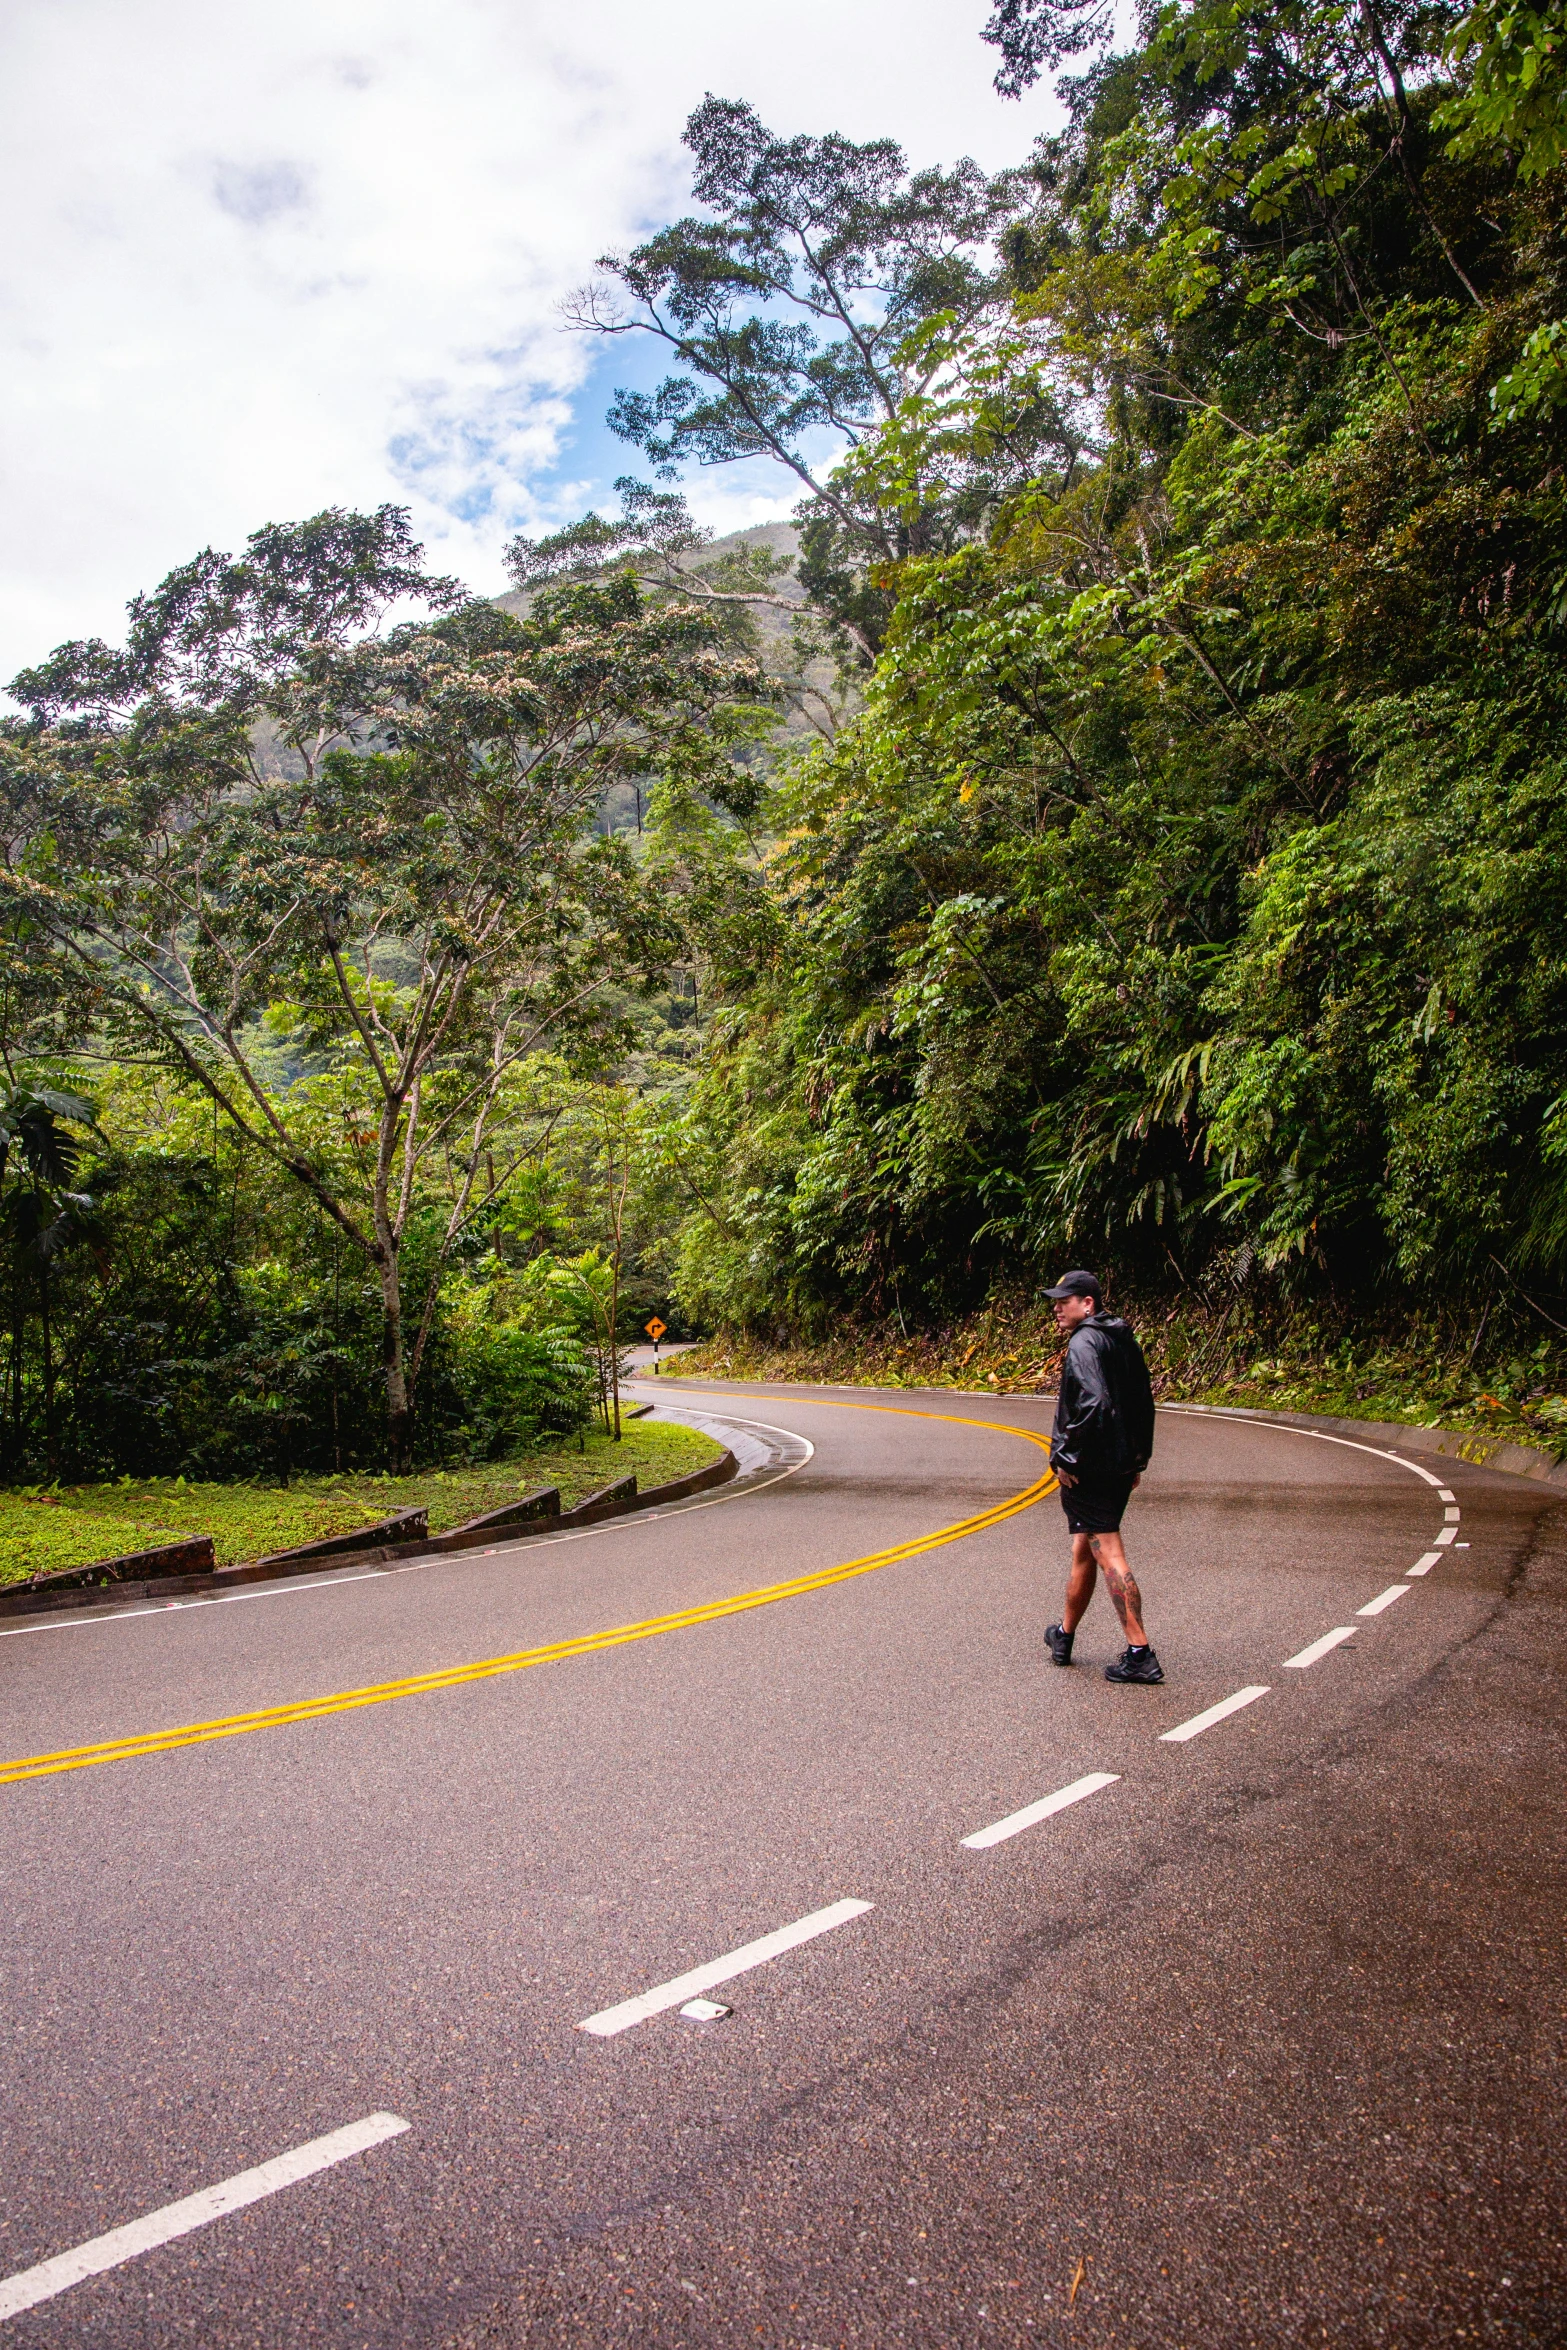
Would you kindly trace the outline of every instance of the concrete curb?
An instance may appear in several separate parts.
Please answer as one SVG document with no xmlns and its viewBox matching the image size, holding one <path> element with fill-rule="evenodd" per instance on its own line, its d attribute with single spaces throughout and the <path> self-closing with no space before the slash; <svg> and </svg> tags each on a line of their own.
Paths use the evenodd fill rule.
<svg viewBox="0 0 1567 2350">
<path fill-rule="evenodd" d="M 676 1502 L 732 1480 L 739 1473 L 735 1455 L 726 1447 L 717 1459 L 683 1477 L 642 1492 L 636 1491 L 634 1474 L 592 1494 L 574 1508 L 514 1527 L 467 1527 L 431 1537 L 309 1557 L 293 1553 L 204 1572 L 94 1585 L 47 1593 L 26 1588 L 0 1593 L 0 1617 L 44 1616 L 79 1609 L 224 1592 L 251 1584 L 422 1557 L 438 1557 L 476 1550 L 494 1551 L 537 1536 L 589 1525 Z"/>
<path fill-rule="evenodd" d="M 116 1583 L 128 1580 L 147 1580 L 180 1574 L 196 1574 L 214 1569 L 214 1541 L 210 1535 L 202 1535 L 90 1562 L 77 1567 L 39 1574 L 22 1587 L 30 1594 L 45 1595 L 91 1585 L 93 1577 L 101 1583 Z"/>
<path fill-rule="evenodd" d="M 1159 1407 L 1191 1414 L 1243 1419 L 1305 1429 L 1361 1441 L 1388 1449 L 1459 1459 L 1471 1465 L 1567 1488 L 1567 1460 L 1556 1462 L 1535 1448 L 1473 1434 L 1417 1425 L 1378 1423 L 1359 1419 L 1245 1407 L 1172 1402 Z"/>
</svg>

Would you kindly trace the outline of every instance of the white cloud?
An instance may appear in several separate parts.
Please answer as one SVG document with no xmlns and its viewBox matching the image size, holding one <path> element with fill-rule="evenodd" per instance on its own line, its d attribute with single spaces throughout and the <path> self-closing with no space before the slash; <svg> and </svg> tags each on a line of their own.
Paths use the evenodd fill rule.
<svg viewBox="0 0 1567 2350">
<path fill-rule="evenodd" d="M 986 0 L 957 9 L 934 0 L 806 0 L 736 9 L 730 0 L 593 0 L 572 11 L 509 0 L 136 0 L 11 0 L 0 34 L 8 122 L 0 194 L 9 229 L 0 273 L 0 678 L 75 633 L 118 635 L 125 599 L 205 544 L 232 547 L 263 520 L 294 518 L 328 503 L 409 502 L 439 566 L 492 587 L 509 530 L 567 518 L 631 460 L 600 424 L 609 391 L 636 359 L 561 332 L 556 307 L 601 251 L 672 215 L 688 195 L 680 126 L 706 89 L 750 99 L 774 128 L 898 136 L 918 163 L 974 152 L 990 166 L 1021 157 L 1047 106 L 1004 106 L 989 90 L 994 57 L 977 39 Z M 763 470 L 702 479 L 700 506 L 724 528 L 788 506 L 788 492 Z"/>
</svg>

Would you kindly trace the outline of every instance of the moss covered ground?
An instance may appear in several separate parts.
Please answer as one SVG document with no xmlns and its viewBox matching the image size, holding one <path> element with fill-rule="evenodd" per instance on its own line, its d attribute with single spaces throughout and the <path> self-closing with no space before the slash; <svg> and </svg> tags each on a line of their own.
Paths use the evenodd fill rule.
<svg viewBox="0 0 1567 2350">
<path fill-rule="evenodd" d="M 564 1509 L 632 1471 L 644 1488 L 685 1475 L 719 1455 L 720 1444 L 700 1432 L 668 1421 L 628 1420 L 619 1445 L 601 1432 L 589 1432 L 579 1452 L 577 1438 L 509 1460 L 399 1477 L 359 1474 L 301 1479 L 287 1485 L 193 1483 L 178 1479 L 0 1491 L 0 1586 L 193 1535 L 212 1534 L 220 1565 L 356 1529 L 404 1509 L 427 1507 L 431 1531 L 441 1531 L 542 1485 L 558 1485 Z"/>
</svg>

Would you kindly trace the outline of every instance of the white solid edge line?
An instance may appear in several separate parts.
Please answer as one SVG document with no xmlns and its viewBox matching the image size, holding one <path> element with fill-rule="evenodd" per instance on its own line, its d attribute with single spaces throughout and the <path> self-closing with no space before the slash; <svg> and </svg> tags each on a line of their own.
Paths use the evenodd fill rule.
<svg viewBox="0 0 1567 2350">
<path fill-rule="evenodd" d="M 1425 1576 L 1441 1559 L 1441 1553 L 1438 1549 L 1427 1553 L 1405 1572 L 1408 1577 Z"/>
<path fill-rule="evenodd" d="M 1250 1412 L 1213 1407 L 1177 1404 L 1158 1406 L 1162 1410 L 1206 1417 L 1216 1417 L 1286 1435 L 1291 1434 L 1339 1445 L 1391 1461 L 1405 1468 L 1430 1485 L 1440 1490 L 1441 1478 L 1398 1452 L 1348 1439 L 1318 1429 L 1298 1428 L 1283 1422 L 1259 1419 Z"/>
<path fill-rule="evenodd" d="M 608 2038 L 756 1967 L 869 1911 L 873 1904 L 860 1899 L 845 1899 L 807 1916 L 633 1998 L 586 2018 L 575 2028 L 601 2038 Z"/>
<path fill-rule="evenodd" d="M 148 1620 L 200 1608 L 336 1589 L 358 1581 L 385 1578 L 443 1565 L 454 1553 L 433 1553 L 426 1557 L 347 1574 L 329 1575 L 320 1580 L 279 1582 L 228 1593 L 140 1603 L 122 1610 L 86 1613 L 58 1621 L 26 1622 L 0 1631 L 0 1638 L 48 1632 L 101 1628 L 109 1623 Z M 792 1438 L 807 1449 L 799 1460 L 787 1463 L 774 1474 L 739 1490 L 727 1489 L 704 1499 L 672 1502 L 651 1513 L 633 1513 L 589 1527 L 564 1530 L 560 1535 L 533 1539 L 528 1548 L 547 1549 L 569 1541 L 583 1540 L 659 1520 L 666 1511 L 683 1515 L 734 1500 L 749 1498 L 798 1472 L 814 1458 L 815 1446 L 797 1432 L 731 1415 L 739 1425 L 761 1427 Z M 522 1545 L 502 1543 L 478 1555 L 489 1557 Z"/>
<path fill-rule="evenodd" d="M 1185 1742 L 1269 1693 L 1270 1685 L 1249 1685 L 1182 1724 L 1162 1734 L 1162 1742 Z"/>
<path fill-rule="evenodd" d="M 1088 1774 L 1051 1794 L 961 1839 L 962 1847 L 973 1850 L 987 1849 L 1018 1834 L 1034 1824 L 1067 1808 L 1117 1781 L 1120 1775 L 1101 1771 Z"/>
<path fill-rule="evenodd" d="M 381 2112 L 328 2134 L 31 2267 L 0 2282 L 0 2323 L 82 2282 L 407 2131 L 412 2125 L 397 2115 Z"/>
<path fill-rule="evenodd" d="M 1356 1611 L 1358 1616 L 1367 1617 L 1378 1615 L 1400 1598 L 1408 1594 L 1410 1587 L 1408 1582 L 1404 1581 L 1390 1586 Z"/>
<path fill-rule="evenodd" d="M 1283 1669 L 1303 1669 L 1310 1666 L 1338 1646 L 1354 1637 L 1354 1626 L 1336 1628 L 1321 1636 L 1285 1662 Z"/>
<path fill-rule="evenodd" d="M 139 1603 L 125 1609 L 66 1616 L 57 1621 L 27 1622 L 0 1631 L 0 1637 L 16 1637 L 32 1633 L 97 1628 L 110 1623 L 137 1620 L 255 1599 L 305 1595 L 311 1592 L 334 1589 L 352 1582 L 382 1578 L 397 1570 L 380 1567 L 349 1574 L 341 1574 L 313 1581 L 288 1580 L 222 1594 Z"/>
</svg>

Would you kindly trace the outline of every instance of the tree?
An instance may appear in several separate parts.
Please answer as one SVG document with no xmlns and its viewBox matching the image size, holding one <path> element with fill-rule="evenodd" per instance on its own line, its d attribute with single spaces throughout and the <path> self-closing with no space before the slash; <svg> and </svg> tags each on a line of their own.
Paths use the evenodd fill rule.
<svg viewBox="0 0 1567 2350">
<path fill-rule="evenodd" d="M 770 696 L 798 713 L 816 732 L 831 734 L 853 689 L 844 647 L 795 593 L 781 592 L 792 563 L 757 541 L 710 554 L 715 533 L 696 523 L 684 496 L 622 475 L 614 484 L 622 502 L 620 516 L 607 521 L 594 512 L 540 540 L 519 534 L 507 548 L 506 565 L 518 589 L 530 597 L 544 586 L 584 583 L 618 569 L 631 569 L 652 600 L 700 604 L 719 622 L 734 648 L 757 656 L 764 665 Z M 787 628 L 775 620 L 766 635 L 755 624 L 762 609 L 787 618 Z"/>
<path fill-rule="evenodd" d="M 13 856 L 4 877 L 11 913 L 41 926 L 90 991 L 104 1048 L 174 1065 L 373 1267 L 381 1294 L 388 1456 L 396 1469 L 410 1458 L 415 1393 L 445 1264 L 527 1149 L 505 1149 L 529 1055 L 606 1031 L 608 983 L 648 984 L 671 956 L 669 926 L 619 843 L 584 836 L 605 790 L 723 732 L 757 677 L 691 604 L 649 608 L 629 575 L 542 595 L 523 624 L 424 575 L 402 514 L 386 511 L 258 532 L 239 562 L 207 554 L 134 606 L 126 650 L 70 645 L 12 688 L 32 716 L 5 730 L 4 786 Z M 413 596 L 434 609 L 383 632 L 373 624 Z M 418 1295 L 406 1295 L 405 1255 L 414 1245 Z"/>
<path fill-rule="evenodd" d="M 1109 229 L 1106 206 L 1112 202 L 1163 262 L 1165 324 L 1176 331 L 1216 294 L 1237 296 L 1335 350 L 1358 335 L 1379 336 L 1376 308 L 1417 239 L 1435 246 L 1445 282 L 1479 307 L 1477 280 L 1496 257 L 1497 230 L 1431 196 L 1426 167 L 1441 147 L 1432 130 L 1444 19 L 1412 0 L 1193 0 L 1162 12 L 1141 55 L 1100 64 L 1064 91 L 1080 126 L 1092 111 L 1108 119 L 1107 154 L 1120 168 L 1101 177 L 1100 202 L 1085 206 L 1080 226 L 1101 249 L 1128 242 Z M 1013 95 L 1065 56 L 1109 40 L 1109 14 L 1081 0 L 1020 0 L 998 9 L 984 35 L 1001 46 L 1005 63 L 997 85 Z M 1043 142 L 1044 177 L 1059 182 L 1071 141 Z M 1060 237 L 1060 210 L 1047 205 L 1038 235 L 1046 252 Z M 1387 199 L 1386 182 L 1397 176 L 1412 218 L 1406 225 Z M 1087 192 L 1069 169 L 1073 195 Z"/>
<path fill-rule="evenodd" d="M 93 1199 L 72 1188 L 85 1144 L 71 1127 L 83 1127 L 89 1136 L 98 1136 L 97 1117 L 91 1103 L 57 1089 L 13 1081 L 0 1098 L 0 1194 L 13 1267 L 11 1362 L 9 1368 L 9 1455 L 14 1465 L 23 1454 L 25 1300 L 22 1285 L 23 1268 L 31 1268 L 36 1286 L 40 1328 L 45 1460 L 51 1479 L 59 1468 L 55 1415 L 55 1379 L 50 1280 L 54 1259 L 76 1240 L 93 1235 Z M 6 1185 L 14 1169 L 21 1180 Z"/>
<path fill-rule="evenodd" d="M 1465 84 L 1441 110 L 1439 122 L 1458 131 L 1448 151 L 1455 156 L 1472 157 L 1494 142 L 1515 154 L 1521 180 L 1537 179 L 1567 160 L 1567 9 L 1562 0 L 1548 0 L 1544 7 L 1521 6 L 1518 0 L 1481 0 L 1461 18 L 1448 43 L 1448 59 L 1466 75 Z"/>
<path fill-rule="evenodd" d="M 603 1311 L 605 1339 L 604 1366 L 607 1375 L 604 1399 L 605 1416 L 615 1442 L 621 1441 L 620 1380 L 620 1322 L 627 1196 L 632 1175 L 636 1133 L 636 1097 L 622 1085 L 602 1083 L 592 1088 L 586 1112 L 593 1132 L 594 1170 L 601 1188 L 603 1221 L 608 1245 L 608 1294 Z"/>
<path fill-rule="evenodd" d="M 778 139 L 747 104 L 708 96 L 687 122 L 684 139 L 696 159 L 694 194 L 706 212 L 673 223 L 628 254 L 601 257 L 598 280 L 576 297 L 567 313 L 582 330 L 608 335 L 647 334 L 666 345 L 678 368 L 652 394 L 618 391 L 608 421 L 668 479 L 684 464 L 723 465 L 763 456 L 784 469 L 803 493 L 800 580 L 867 662 L 878 647 L 891 603 L 876 569 L 954 542 L 1005 474 L 1016 478 L 1020 451 L 1031 457 L 1060 422 L 1047 403 L 1024 403 L 973 482 L 931 483 L 896 513 L 857 495 L 832 465 L 940 384 L 954 345 L 995 301 L 1003 283 L 993 239 L 1024 201 L 1026 184 L 1017 172 L 987 176 L 971 161 L 913 172 L 892 140 L 859 145 L 839 135 Z"/>
<path fill-rule="evenodd" d="M 1057 71 L 1063 64 L 1089 50 L 1101 50 L 1113 36 L 1115 24 L 1114 0 L 999 0 L 980 37 L 1000 50 L 1002 62 L 994 80 L 998 93 L 1007 98 L 1019 98 L 1047 71 Z"/>
</svg>

